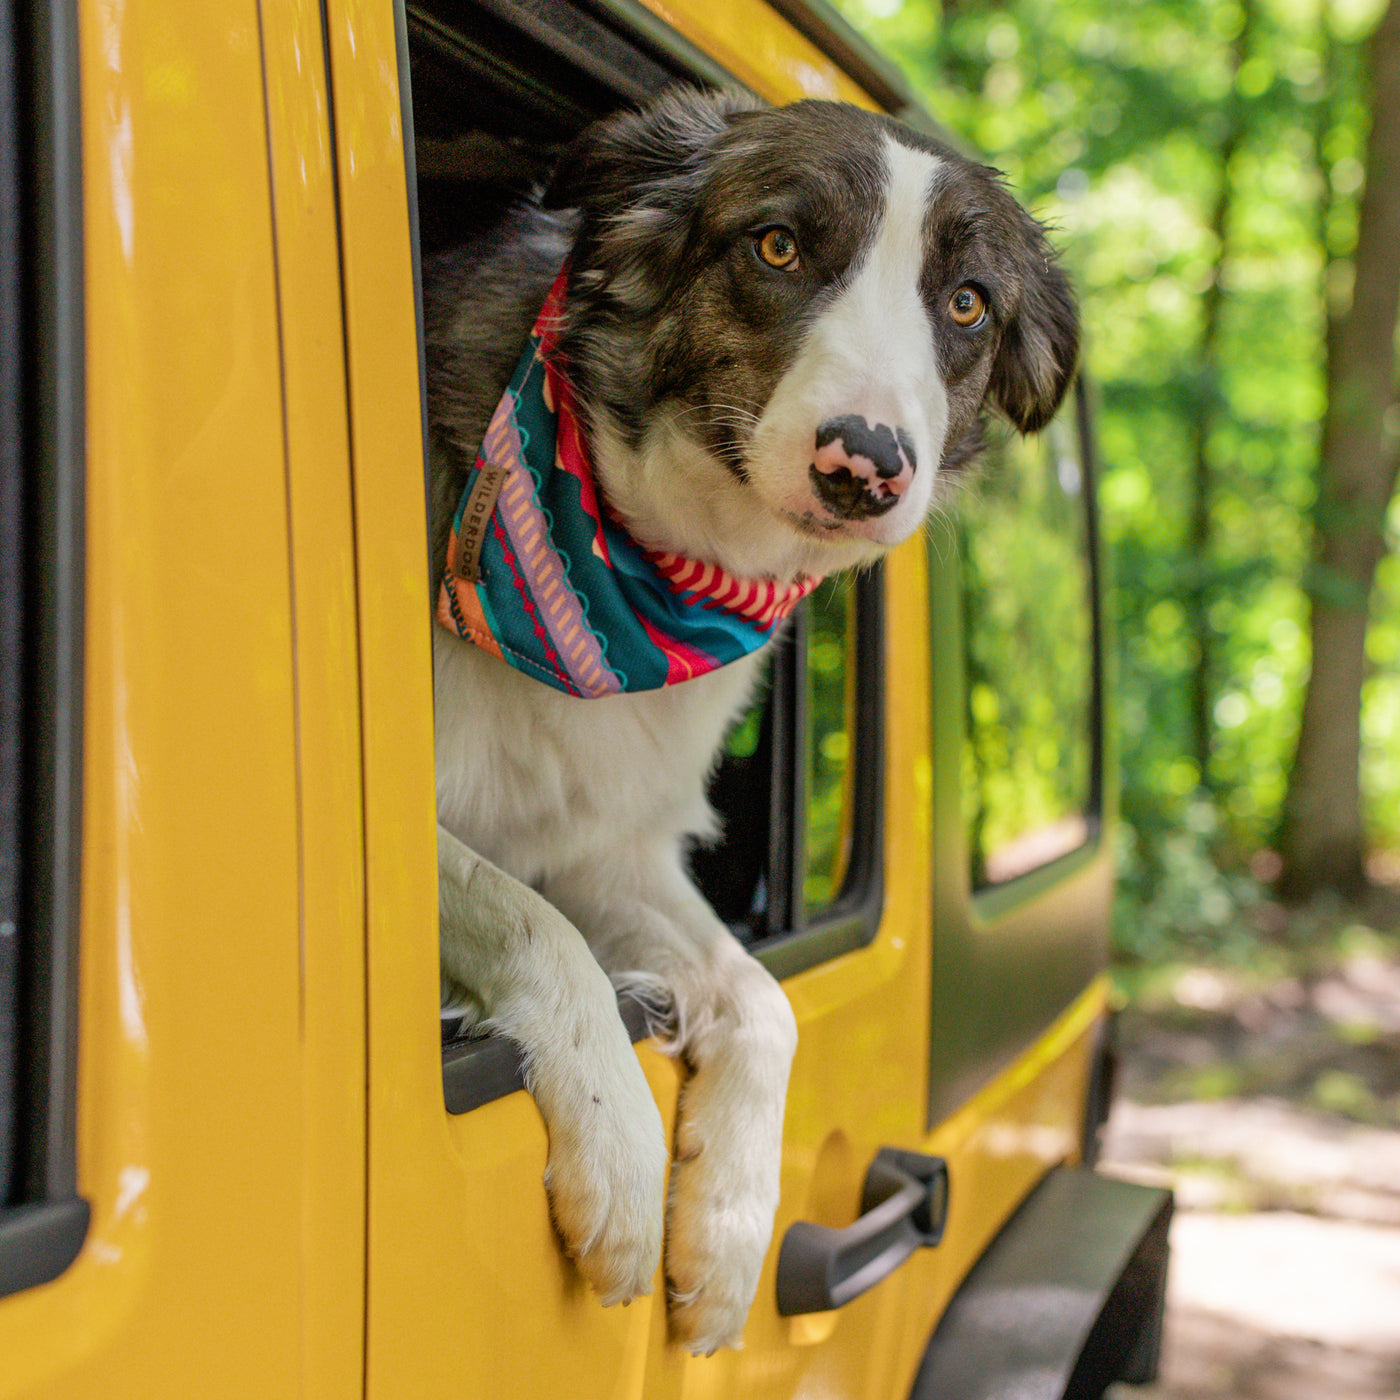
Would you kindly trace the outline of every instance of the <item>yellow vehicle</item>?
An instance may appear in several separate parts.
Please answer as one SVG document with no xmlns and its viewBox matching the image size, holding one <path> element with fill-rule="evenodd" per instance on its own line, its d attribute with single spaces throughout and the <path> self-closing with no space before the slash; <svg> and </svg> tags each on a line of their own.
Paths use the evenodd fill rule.
<svg viewBox="0 0 1400 1400">
<path fill-rule="evenodd" d="M 0 9 L 0 1139 L 0 1398 L 706 1396 L 1092 1396 L 1119 1376 L 1151 1373 L 1170 1198 L 1088 1171 L 1107 1093 L 1105 948 L 1111 877 L 1089 422 L 1082 396 L 1040 442 L 1011 447 L 962 522 L 906 543 L 881 570 L 809 607 L 776 667 L 767 706 L 739 731 L 716 781 L 732 844 L 696 860 L 707 891 L 787 988 L 799 1022 L 775 1240 L 741 1350 L 696 1360 L 668 1344 L 661 1292 L 625 1310 L 599 1308 L 556 1245 L 542 1185 L 546 1137 L 509 1044 L 458 1040 L 439 1014 L 432 719 L 417 274 L 421 254 L 469 231 L 584 121 L 677 79 L 734 82 L 776 102 L 814 94 L 920 115 L 887 64 L 810 0 L 129 0 L 40 0 Z M 642 1043 L 637 1050 L 668 1121 L 682 1071 Z"/>
</svg>

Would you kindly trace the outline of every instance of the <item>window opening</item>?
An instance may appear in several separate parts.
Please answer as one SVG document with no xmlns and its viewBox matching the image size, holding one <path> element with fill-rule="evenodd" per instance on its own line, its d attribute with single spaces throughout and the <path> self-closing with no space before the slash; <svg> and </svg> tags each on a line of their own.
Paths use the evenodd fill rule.
<svg viewBox="0 0 1400 1400">
<path fill-rule="evenodd" d="M 780 977 L 870 940 L 878 914 L 883 752 L 879 662 L 881 573 L 876 569 L 863 577 L 822 584 L 793 620 L 751 709 L 733 729 L 711 785 L 710 800 L 725 817 L 721 844 L 691 853 L 697 883 L 720 915 Z M 548 0 L 411 0 L 404 6 L 420 258 L 478 237 L 551 169 L 561 149 L 589 120 L 680 80 L 734 83 L 716 64 L 629 0 L 594 0 L 574 5 Z M 456 1040 L 455 1017 L 444 1014 L 444 1086 L 450 1108 L 460 1112 L 519 1086 L 514 1049 L 495 1040 Z"/>
<path fill-rule="evenodd" d="M 770 681 L 731 733 L 708 794 L 723 823 L 719 842 L 693 850 L 690 866 L 700 888 L 719 913 L 775 975 L 786 976 L 870 941 L 874 934 L 882 897 L 880 858 L 883 829 L 882 571 L 878 566 L 862 574 L 825 580 L 799 607 L 772 653 Z"/>
</svg>

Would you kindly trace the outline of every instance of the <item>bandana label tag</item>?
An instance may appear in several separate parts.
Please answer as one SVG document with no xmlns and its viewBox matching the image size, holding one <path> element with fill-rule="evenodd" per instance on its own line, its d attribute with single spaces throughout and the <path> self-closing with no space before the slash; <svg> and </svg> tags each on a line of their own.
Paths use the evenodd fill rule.
<svg viewBox="0 0 1400 1400">
<path fill-rule="evenodd" d="M 476 469 L 474 481 L 462 506 L 456 537 L 456 555 L 454 571 L 457 577 L 473 583 L 482 581 L 481 554 L 486 540 L 487 526 L 508 471 L 507 466 L 481 461 Z"/>
</svg>

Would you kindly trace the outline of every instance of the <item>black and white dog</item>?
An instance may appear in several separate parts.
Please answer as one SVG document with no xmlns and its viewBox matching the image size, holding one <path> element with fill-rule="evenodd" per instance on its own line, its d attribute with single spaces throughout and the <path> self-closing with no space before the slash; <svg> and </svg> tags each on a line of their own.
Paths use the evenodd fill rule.
<svg viewBox="0 0 1400 1400">
<path fill-rule="evenodd" d="M 1057 409 L 1077 359 L 1074 300 L 1039 227 L 1007 194 L 995 173 L 886 118 L 828 102 L 755 110 L 726 97 L 679 91 L 587 130 L 568 154 L 542 202 L 513 211 L 488 240 L 436 260 L 426 278 L 435 560 L 447 582 L 480 576 L 480 560 L 457 560 L 458 535 L 506 510 L 490 482 L 453 518 L 490 470 L 489 421 L 550 287 L 561 302 L 546 350 L 573 395 L 596 486 L 597 514 L 649 559 L 690 559 L 786 597 L 823 575 L 865 564 L 917 531 L 979 447 L 984 406 L 997 405 L 1022 432 L 1040 428 Z M 689 880 L 684 843 L 713 831 L 703 789 L 725 731 L 752 691 L 763 647 L 678 684 L 582 699 L 505 661 L 465 625 L 434 627 L 442 963 L 481 1023 L 519 1042 L 550 1141 L 546 1185 L 562 1241 L 606 1305 L 649 1293 L 664 1243 L 673 1337 L 696 1354 L 738 1343 L 771 1234 L 778 1195 L 784 1097 L 797 1029 L 782 989 L 733 939 Z M 656 1107 L 615 1006 L 617 985 L 639 987 L 662 1012 L 658 1033 L 688 1069 L 672 1157 Z M 462 619 L 451 598 L 438 611 Z"/>
</svg>

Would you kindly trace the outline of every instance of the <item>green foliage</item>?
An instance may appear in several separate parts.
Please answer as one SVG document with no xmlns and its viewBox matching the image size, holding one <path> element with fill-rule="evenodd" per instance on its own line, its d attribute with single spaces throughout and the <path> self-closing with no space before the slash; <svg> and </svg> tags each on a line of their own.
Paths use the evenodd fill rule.
<svg viewBox="0 0 1400 1400">
<path fill-rule="evenodd" d="M 1117 622 L 1116 697 L 1126 837 L 1124 952 L 1153 957 L 1164 939 L 1217 939 L 1255 895 L 1248 880 L 1227 874 L 1273 837 L 1296 733 L 1308 657 L 1305 591 L 1324 385 L 1326 317 L 1347 307 L 1367 118 L 1358 57 L 1381 0 L 1011 0 L 940 7 L 923 0 L 843 0 L 847 17 L 897 60 L 936 118 L 1006 172 L 1013 187 L 1051 227 L 1084 296 L 1087 366 L 1098 389 L 1102 512 L 1111 561 L 1110 612 Z M 1391 553 L 1377 578 L 1363 719 L 1363 778 L 1375 847 L 1400 850 L 1400 561 Z M 1206 774 L 1192 760 L 1188 682 L 1199 655 L 1186 602 L 1203 589 L 1209 630 L 1212 755 Z M 1204 414 L 1213 482 L 1209 557 L 1192 555 L 1188 532 L 1196 424 Z M 1221 291 L 1217 371 L 1202 354 L 1205 292 Z M 1214 230 L 1223 181 L 1231 195 L 1223 243 Z M 1400 505 L 1391 510 L 1389 541 L 1400 538 Z"/>
<path fill-rule="evenodd" d="M 1021 439 L 1011 434 L 990 444 L 980 486 L 959 508 L 960 553 L 964 563 L 969 737 L 964 752 L 963 811 L 971 839 L 974 884 L 996 883 L 1082 843 L 1087 834 L 1083 816 L 1091 804 L 1090 734 L 1093 697 L 1090 577 L 1081 468 L 1067 414 L 1036 439 Z"/>
<path fill-rule="evenodd" d="M 825 907 L 840 894 L 849 860 L 853 769 L 850 760 L 850 743 L 854 728 L 854 624 L 855 582 L 848 574 L 823 581 L 806 602 L 808 620 L 806 681 L 810 730 L 806 758 L 808 796 L 806 809 L 804 899 L 810 913 Z"/>
<path fill-rule="evenodd" d="M 1187 805 L 1184 824 L 1175 829 L 1158 829 L 1125 821 L 1118 829 L 1123 896 L 1115 907 L 1114 944 L 1120 955 L 1132 961 L 1149 964 L 1171 962 L 1184 956 L 1208 957 L 1228 963 L 1247 963 L 1256 957 L 1260 940 L 1255 917 L 1265 904 L 1265 892 L 1248 872 L 1223 870 L 1211 852 L 1217 829 L 1216 811 L 1209 803 L 1198 800 Z"/>
</svg>

